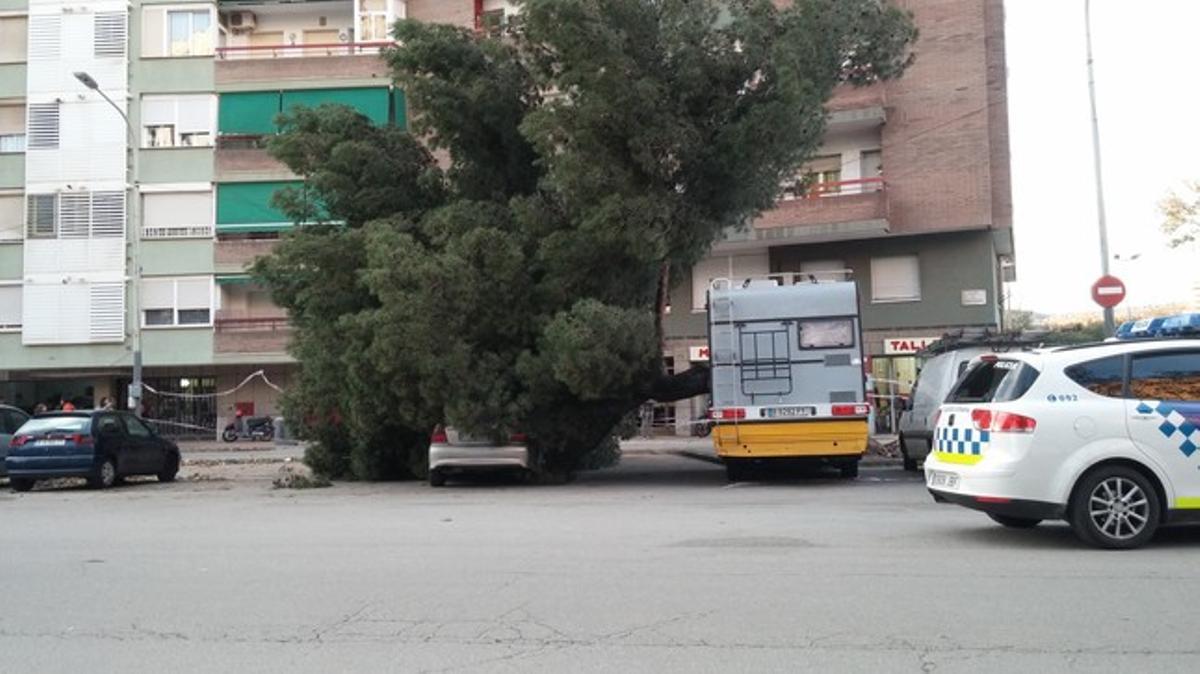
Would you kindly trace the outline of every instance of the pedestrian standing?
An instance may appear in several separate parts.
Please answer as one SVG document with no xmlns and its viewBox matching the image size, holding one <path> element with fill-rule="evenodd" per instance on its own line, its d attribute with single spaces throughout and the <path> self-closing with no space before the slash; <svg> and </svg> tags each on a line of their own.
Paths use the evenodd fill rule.
<svg viewBox="0 0 1200 674">
<path fill-rule="evenodd" d="M 75 411 L 76 409 L 75 405 L 69 400 L 65 400 L 62 404 L 61 409 L 63 411 Z"/>
</svg>

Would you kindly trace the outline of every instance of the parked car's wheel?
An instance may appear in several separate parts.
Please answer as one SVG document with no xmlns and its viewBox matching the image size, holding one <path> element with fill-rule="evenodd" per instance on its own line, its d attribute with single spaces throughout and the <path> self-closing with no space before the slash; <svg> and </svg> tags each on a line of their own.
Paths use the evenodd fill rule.
<svg viewBox="0 0 1200 674">
<path fill-rule="evenodd" d="M 446 481 L 446 477 L 444 472 L 440 470 L 431 470 L 429 473 L 429 483 L 431 487 L 441 487 L 445 485 Z"/>
<path fill-rule="evenodd" d="M 174 482 L 179 471 L 180 463 L 180 458 L 178 454 L 172 454 L 167 457 L 166 462 L 163 468 L 157 475 L 158 481 L 166 483 L 167 482 Z"/>
<path fill-rule="evenodd" d="M 903 435 L 901 434 L 898 441 L 899 447 L 903 462 L 903 470 L 910 472 L 916 472 L 918 469 L 918 463 L 916 459 L 909 456 L 905 439 Z"/>
<path fill-rule="evenodd" d="M 1086 542 L 1108 549 L 1129 549 L 1141 546 L 1153 536 L 1161 520 L 1161 508 L 1158 494 L 1154 486 L 1140 472 L 1124 466 L 1113 465 L 1101 467 L 1086 474 L 1077 485 L 1070 506 L 1070 523 L 1077 536 Z"/>
<path fill-rule="evenodd" d="M 1023 529 L 1036 527 L 1041 521 L 1040 519 L 1026 518 L 1005 515 L 992 513 L 987 513 L 989 517 L 995 522 L 1005 527 Z"/>
<path fill-rule="evenodd" d="M 35 480 L 19 478 L 10 478 L 10 485 L 15 492 L 27 492 L 31 490 L 35 484 Z"/>
<path fill-rule="evenodd" d="M 857 460 L 839 465 L 839 469 L 840 477 L 844 479 L 853 479 L 858 477 L 859 471 L 859 464 Z"/>
<path fill-rule="evenodd" d="M 118 480 L 116 462 L 110 457 L 103 460 L 99 466 L 94 470 L 93 475 L 88 478 L 88 486 L 94 489 L 104 489 L 113 486 Z"/>
</svg>

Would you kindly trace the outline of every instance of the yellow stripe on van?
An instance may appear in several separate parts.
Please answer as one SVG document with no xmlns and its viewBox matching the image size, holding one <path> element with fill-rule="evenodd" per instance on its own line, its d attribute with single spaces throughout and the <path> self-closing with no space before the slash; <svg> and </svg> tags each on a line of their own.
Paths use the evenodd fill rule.
<svg viewBox="0 0 1200 674">
<path fill-rule="evenodd" d="M 1174 506 L 1177 509 L 1200 509 L 1200 497 L 1177 497 Z"/>
<path fill-rule="evenodd" d="M 982 460 L 983 456 L 975 454 L 963 454 L 944 452 L 933 452 L 938 460 L 947 463 L 965 465 L 974 465 L 978 463 Z"/>
</svg>

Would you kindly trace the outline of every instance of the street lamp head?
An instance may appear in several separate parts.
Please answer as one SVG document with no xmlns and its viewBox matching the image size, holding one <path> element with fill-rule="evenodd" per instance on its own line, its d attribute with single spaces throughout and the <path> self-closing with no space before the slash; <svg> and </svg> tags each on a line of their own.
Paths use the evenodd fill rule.
<svg viewBox="0 0 1200 674">
<path fill-rule="evenodd" d="M 98 90 L 99 86 L 97 82 L 86 72 L 79 71 L 73 73 L 75 78 L 85 86 L 90 89 L 94 90 Z"/>
</svg>

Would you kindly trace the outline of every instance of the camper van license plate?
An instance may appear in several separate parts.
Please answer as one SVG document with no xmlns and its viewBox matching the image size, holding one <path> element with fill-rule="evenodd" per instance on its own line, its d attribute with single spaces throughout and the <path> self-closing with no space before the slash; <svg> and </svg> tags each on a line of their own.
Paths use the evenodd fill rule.
<svg viewBox="0 0 1200 674">
<path fill-rule="evenodd" d="M 802 407 L 788 407 L 766 408 L 763 411 L 764 417 L 769 418 L 802 418 L 815 416 L 815 408 L 810 406 Z"/>
</svg>

